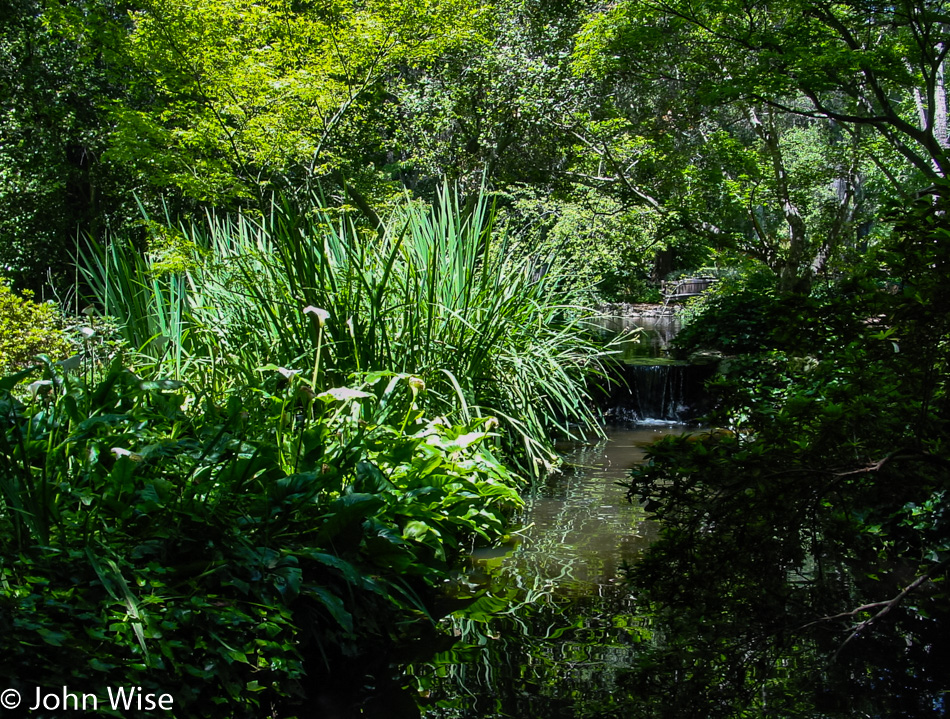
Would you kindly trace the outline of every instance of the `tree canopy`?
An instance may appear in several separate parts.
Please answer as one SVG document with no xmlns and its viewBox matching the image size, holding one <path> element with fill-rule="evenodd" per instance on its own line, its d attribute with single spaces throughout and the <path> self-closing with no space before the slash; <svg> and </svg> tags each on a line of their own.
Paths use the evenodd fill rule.
<svg viewBox="0 0 950 719">
<path fill-rule="evenodd" d="M 9 0 L 3 31 L 4 73 L 1 167 L 6 201 L 0 219 L 7 273 L 36 288 L 46 280 L 43 257 L 122 228 L 132 229 L 142 210 L 175 222 L 210 208 L 265 210 L 275 193 L 306 203 L 316 193 L 353 209 L 373 228 L 404 192 L 432 200 L 443 178 L 461 182 L 468 193 L 486 185 L 515 216 L 519 206 L 506 199 L 526 188 L 551 200 L 546 215 L 593 193 L 631 223 L 615 256 L 639 257 L 637 273 L 651 278 L 738 252 L 768 266 L 786 290 L 807 288 L 815 277 L 833 274 L 879 224 L 881 201 L 891 196 L 907 198 L 946 174 L 947 132 L 944 69 L 948 18 L 940 3 L 713 2 L 622 2 L 606 8 L 592 3 L 460 0 L 449 3 L 389 2 L 148 2 Z M 65 268 L 52 268 L 62 287 Z"/>
</svg>

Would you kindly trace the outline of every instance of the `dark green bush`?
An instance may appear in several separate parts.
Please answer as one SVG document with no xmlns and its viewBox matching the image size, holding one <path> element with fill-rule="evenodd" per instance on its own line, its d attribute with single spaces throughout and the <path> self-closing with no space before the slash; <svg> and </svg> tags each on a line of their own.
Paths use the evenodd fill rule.
<svg viewBox="0 0 950 719">
<path fill-rule="evenodd" d="M 847 286 L 841 285 L 830 291 L 823 289 L 811 295 L 781 294 L 768 287 L 747 287 L 724 294 L 717 294 L 705 300 L 674 341 L 674 347 L 684 356 L 697 349 L 717 350 L 727 354 L 745 354 L 776 350 L 796 355 L 822 354 L 844 346 L 861 337 L 868 319 L 878 312 L 881 298 L 869 293 L 861 280 L 856 279 Z"/>
<path fill-rule="evenodd" d="M 950 618 L 946 573 L 950 565 L 950 457 L 946 439 L 950 430 L 950 324 L 945 286 L 950 272 L 946 203 L 929 197 L 901 213 L 893 236 L 881 256 L 887 264 L 868 272 L 868 278 L 805 297 L 751 291 L 712 300 L 681 341 L 685 346 L 710 346 L 734 353 L 712 386 L 720 402 L 713 421 L 732 431 L 670 439 L 651 447 L 650 464 L 634 471 L 629 490 L 662 520 L 661 538 L 631 572 L 638 600 L 651 614 L 666 643 L 648 649 L 629 677 L 628 692 L 642 701 L 642 716 L 759 717 L 942 716 L 950 647 L 945 629 Z"/>
</svg>

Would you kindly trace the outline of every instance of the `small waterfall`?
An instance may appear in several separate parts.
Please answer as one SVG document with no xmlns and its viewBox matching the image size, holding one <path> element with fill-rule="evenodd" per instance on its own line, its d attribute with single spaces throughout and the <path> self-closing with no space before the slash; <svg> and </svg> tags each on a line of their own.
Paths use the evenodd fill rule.
<svg viewBox="0 0 950 719">
<path fill-rule="evenodd" d="M 703 382 L 712 374 L 711 368 L 666 362 L 648 363 L 644 362 L 623 366 L 623 382 L 614 386 L 607 404 L 609 416 L 616 420 L 642 423 L 673 423 L 686 422 L 694 419 L 705 411 Z"/>
<path fill-rule="evenodd" d="M 691 422 L 710 410 L 704 382 L 714 375 L 716 370 L 714 365 L 698 365 L 672 359 L 670 355 L 671 343 L 681 325 L 675 316 L 664 314 L 655 316 L 643 315 L 605 318 L 605 332 L 640 331 L 624 343 L 617 357 L 618 363 L 609 384 L 596 394 L 607 418 L 614 421 L 644 424 L 666 424 Z"/>
<path fill-rule="evenodd" d="M 681 367 L 674 365 L 643 365 L 631 367 L 628 376 L 636 406 L 637 417 L 641 420 L 680 421 L 682 415 L 688 408 L 684 392 L 684 373 Z"/>
</svg>

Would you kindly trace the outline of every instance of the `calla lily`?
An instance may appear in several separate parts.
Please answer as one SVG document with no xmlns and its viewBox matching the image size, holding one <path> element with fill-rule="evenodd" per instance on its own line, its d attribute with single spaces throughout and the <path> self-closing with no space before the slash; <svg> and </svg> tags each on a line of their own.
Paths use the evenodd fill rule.
<svg viewBox="0 0 950 719">
<path fill-rule="evenodd" d="M 78 369 L 81 365 L 81 359 L 79 355 L 74 355 L 57 363 L 63 370 L 68 371 Z"/>
<path fill-rule="evenodd" d="M 46 391 L 47 389 L 52 387 L 52 382 L 48 380 L 37 380 L 27 385 L 27 388 L 34 397 L 42 391 Z"/>
<path fill-rule="evenodd" d="M 124 448 L 118 447 L 113 447 L 110 451 L 118 458 L 126 457 L 134 462 L 139 462 L 144 458 L 140 455 Z"/>
<path fill-rule="evenodd" d="M 323 327 L 330 316 L 330 313 L 326 310 L 311 305 L 304 308 L 303 313 L 315 316 L 317 319 L 320 327 Z"/>
<path fill-rule="evenodd" d="M 340 387 L 324 391 L 316 396 L 322 398 L 328 397 L 342 401 L 349 399 L 356 399 L 372 397 L 370 393 L 346 387 Z"/>
</svg>

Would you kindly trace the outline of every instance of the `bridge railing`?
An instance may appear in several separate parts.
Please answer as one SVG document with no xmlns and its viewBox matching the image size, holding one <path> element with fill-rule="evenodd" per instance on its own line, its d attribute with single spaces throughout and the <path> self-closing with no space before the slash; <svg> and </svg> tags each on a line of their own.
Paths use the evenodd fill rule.
<svg viewBox="0 0 950 719">
<path fill-rule="evenodd" d="M 665 300 L 664 305 L 668 305 L 671 302 L 681 301 L 701 294 L 718 282 L 718 278 L 712 277 L 691 277 L 665 282 L 662 289 Z"/>
</svg>

